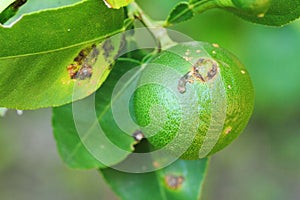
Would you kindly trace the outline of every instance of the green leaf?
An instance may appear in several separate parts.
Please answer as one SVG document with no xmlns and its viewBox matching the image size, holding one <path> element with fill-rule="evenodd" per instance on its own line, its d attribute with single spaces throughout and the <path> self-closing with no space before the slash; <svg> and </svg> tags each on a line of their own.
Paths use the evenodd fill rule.
<svg viewBox="0 0 300 200">
<path fill-rule="evenodd" d="M 212 8 L 218 7 L 217 6 L 217 2 L 216 4 L 215 0 L 191 0 L 188 2 L 181 2 L 176 5 L 172 10 L 167 18 L 165 26 L 169 26 L 174 24 L 186 21 L 192 18 L 197 14 L 201 13 Z"/>
<path fill-rule="evenodd" d="M 125 133 L 120 129 L 114 119 L 114 115 L 112 114 L 111 101 L 115 101 L 123 95 L 119 92 L 113 100 L 111 98 L 115 85 L 123 74 L 140 63 L 130 61 L 118 61 L 114 67 L 108 78 L 94 96 L 60 107 L 54 108 L 53 111 L 53 129 L 57 144 L 58 149 L 62 158 L 66 164 L 73 168 L 79 168 L 83 169 L 90 168 L 100 168 L 113 165 L 123 160 L 134 150 L 133 146 L 136 142 L 132 136 Z M 102 136 L 99 131 L 98 127 L 99 125 L 102 129 L 104 133 Z M 105 141 L 108 137 L 110 143 Z M 132 129 L 133 134 L 136 130 Z M 126 92 L 126 90 L 122 90 L 121 92 Z M 105 160 L 104 164 L 100 162 Z"/>
<path fill-rule="evenodd" d="M 189 3 L 185 2 L 181 2 L 175 6 L 169 15 L 167 19 L 167 23 L 170 24 L 174 24 L 189 20 L 190 19 L 194 16 L 194 14 L 191 8 L 189 7 Z"/>
<path fill-rule="evenodd" d="M 200 160 L 183 160 L 179 159 L 170 165 L 162 169 L 147 173 L 128 173 L 119 171 L 111 168 L 101 169 L 101 172 L 108 183 L 111 187 L 122 200 L 151 200 L 155 199 L 166 200 L 181 200 L 185 199 L 190 200 L 198 200 L 200 197 L 209 159 L 205 158 Z"/>
<path fill-rule="evenodd" d="M 65 6 L 70 5 L 83 1 L 84 0 L 63 0 L 65 1 L 57 0 L 50 0 L 52 1 L 46 0 L 27 0 L 26 4 L 25 4 L 19 8 L 15 15 L 8 20 L 5 24 L 11 24 L 13 23 L 21 17 L 22 15 L 31 13 L 52 8 L 57 8 Z"/>
<path fill-rule="evenodd" d="M 233 13 L 238 16 L 245 20 L 260 24 L 274 26 L 281 26 L 289 23 L 300 17 L 300 0 L 289 1 L 279 0 L 191 0 L 188 2 L 181 2 L 172 10 L 167 19 L 165 26 L 167 26 L 188 20 L 192 18 L 195 14 L 199 14 L 209 9 L 216 8 L 221 8 Z"/>
<path fill-rule="evenodd" d="M 4 27 L 0 26 L 0 72 L 1 76 L 0 83 L 0 107 L 24 109 L 34 109 L 44 107 L 63 105 L 72 101 L 83 98 L 90 94 L 98 88 L 105 79 L 110 70 L 109 66 L 110 62 L 105 63 L 106 57 L 100 52 L 98 60 L 93 68 L 93 74 L 91 78 L 84 80 L 72 80 L 68 71 L 68 66 L 72 64 L 82 50 L 100 42 L 106 37 L 120 31 L 123 25 L 123 14 L 122 10 L 112 10 L 107 8 L 103 3 L 96 0 L 89 0 L 70 6 L 25 15 L 22 19 L 11 27 Z M 78 85 L 82 88 L 73 96 L 73 88 Z M 114 51 L 118 51 L 117 45 Z"/>
<path fill-rule="evenodd" d="M 107 7 L 111 8 L 118 9 L 122 7 L 126 6 L 132 2 L 134 0 L 103 0 L 107 6 Z"/>
<path fill-rule="evenodd" d="M 239 16 L 245 20 L 260 24 L 275 26 L 281 26 L 291 22 L 300 17 L 300 0 L 287 1 L 283 0 L 234 0 L 230 1 L 224 0 L 217 0 L 220 7 L 225 9 Z"/>
</svg>

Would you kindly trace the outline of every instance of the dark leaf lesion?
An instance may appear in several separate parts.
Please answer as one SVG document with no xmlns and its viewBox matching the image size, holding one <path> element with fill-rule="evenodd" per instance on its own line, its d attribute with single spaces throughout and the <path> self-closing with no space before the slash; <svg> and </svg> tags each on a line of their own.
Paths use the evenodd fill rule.
<svg viewBox="0 0 300 200">
<path fill-rule="evenodd" d="M 164 179 L 165 184 L 167 187 L 168 188 L 173 190 L 177 190 L 181 188 L 183 183 L 184 183 L 184 179 L 185 180 L 183 176 L 173 175 L 174 174 L 169 174 L 165 176 Z"/>
<path fill-rule="evenodd" d="M 82 49 L 78 54 L 73 60 L 73 61 L 69 66 L 68 64 L 67 70 L 70 77 L 72 79 L 84 80 L 92 77 L 93 71 L 93 65 L 96 63 L 98 55 L 99 55 L 99 51 L 94 43 L 92 46 Z"/>
</svg>

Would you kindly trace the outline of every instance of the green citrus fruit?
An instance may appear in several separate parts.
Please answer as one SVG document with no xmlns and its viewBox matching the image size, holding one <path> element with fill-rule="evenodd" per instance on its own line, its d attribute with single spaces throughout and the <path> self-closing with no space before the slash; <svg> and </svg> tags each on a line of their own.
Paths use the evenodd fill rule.
<svg viewBox="0 0 300 200">
<path fill-rule="evenodd" d="M 139 85 L 133 97 L 135 117 L 142 130 L 149 141 L 153 145 L 155 149 L 164 149 L 175 156 L 179 156 L 184 159 L 198 159 L 214 153 L 222 149 L 233 141 L 243 130 L 247 124 L 253 110 L 254 98 L 254 93 L 251 81 L 248 72 L 235 56 L 223 49 L 218 46 L 220 45 L 200 42 L 190 42 L 188 43 L 182 43 L 162 52 L 148 64 L 144 68 L 139 79 Z"/>
</svg>

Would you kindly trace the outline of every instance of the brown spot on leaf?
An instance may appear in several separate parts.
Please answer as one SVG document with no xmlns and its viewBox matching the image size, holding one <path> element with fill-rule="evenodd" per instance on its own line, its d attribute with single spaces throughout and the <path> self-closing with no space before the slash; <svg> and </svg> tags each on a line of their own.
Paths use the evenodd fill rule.
<svg viewBox="0 0 300 200">
<path fill-rule="evenodd" d="M 127 35 L 123 34 L 122 35 L 119 48 L 118 53 L 114 56 L 114 60 L 117 60 L 121 55 L 122 57 L 122 54 L 126 52 L 127 41 L 126 40 L 126 36 Z"/>
<path fill-rule="evenodd" d="M 184 181 L 184 177 L 182 176 L 170 175 L 166 175 L 164 179 L 166 186 L 171 189 L 175 190 L 180 189 Z"/>
<path fill-rule="evenodd" d="M 78 71 L 80 66 L 78 64 L 74 63 L 73 63 L 71 64 L 67 67 L 67 68 L 69 75 L 71 79 L 75 79 L 75 77 Z"/>
<path fill-rule="evenodd" d="M 13 9 L 18 9 L 19 8 L 27 2 L 27 0 L 18 0 L 13 3 L 11 5 Z"/>
<path fill-rule="evenodd" d="M 71 79 L 75 79 L 84 80 L 91 77 L 93 72 L 93 66 L 96 62 L 99 54 L 99 50 L 97 48 L 95 44 L 92 45 L 92 46 L 82 49 L 78 54 L 73 60 L 73 64 L 72 62 L 67 68 L 69 75 Z"/>
<path fill-rule="evenodd" d="M 103 50 L 103 55 L 106 59 L 110 57 L 112 51 L 114 51 L 114 45 L 113 47 L 111 39 L 106 39 L 108 40 L 105 40 L 102 46 L 102 48 L 104 51 Z"/>
<path fill-rule="evenodd" d="M 92 66 L 86 63 L 84 63 L 80 69 L 78 71 L 75 76 L 75 79 L 84 80 L 91 77 L 92 75 L 93 69 L 92 71 Z"/>
</svg>

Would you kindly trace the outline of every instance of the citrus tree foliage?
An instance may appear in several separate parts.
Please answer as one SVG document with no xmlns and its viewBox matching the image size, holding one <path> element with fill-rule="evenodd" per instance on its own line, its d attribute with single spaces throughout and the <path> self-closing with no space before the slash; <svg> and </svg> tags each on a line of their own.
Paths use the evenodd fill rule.
<svg viewBox="0 0 300 200">
<path fill-rule="evenodd" d="M 231 13 L 247 21 L 270 26 L 283 26 L 300 17 L 300 0 L 289 1 L 275 0 L 198 0 L 182 1 L 173 6 L 165 20 L 156 21 L 147 16 L 147 8 L 141 9 L 138 3 L 133 0 L 68 0 L 64 1 L 12 0 L 2 0 L 0 4 L 0 116 L 4 116 L 7 109 L 17 109 L 26 110 L 53 107 L 53 116 L 52 123 L 59 154 L 69 167 L 79 169 L 96 169 L 101 173 L 107 182 L 120 198 L 125 200 L 144 199 L 184 199 L 195 200 L 200 198 L 207 167 L 209 162 L 209 157 L 229 144 L 243 131 L 252 113 L 254 101 L 254 92 L 250 77 L 245 66 L 231 53 L 216 44 L 192 41 L 183 43 L 173 38 L 166 28 L 179 23 L 183 23 L 210 9 L 221 9 Z M 145 27 L 153 41 L 152 45 L 144 44 L 143 49 L 136 39 L 141 25 Z M 139 37 L 146 41 L 146 33 Z"/>
</svg>

